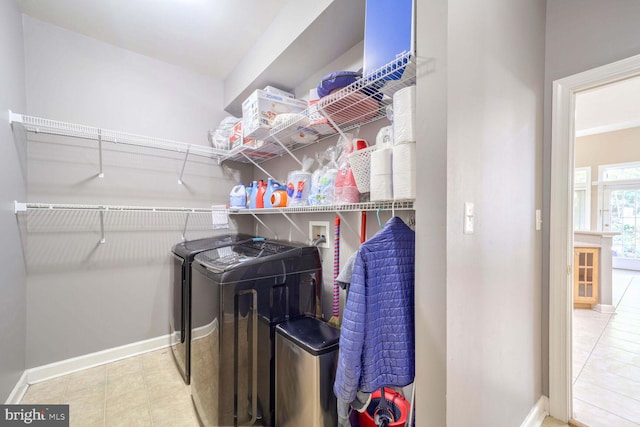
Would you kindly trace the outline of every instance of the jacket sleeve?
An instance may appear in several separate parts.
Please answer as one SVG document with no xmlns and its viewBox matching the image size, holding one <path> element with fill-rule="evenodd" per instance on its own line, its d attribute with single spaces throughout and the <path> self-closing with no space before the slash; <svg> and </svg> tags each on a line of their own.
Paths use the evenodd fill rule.
<svg viewBox="0 0 640 427">
<path fill-rule="evenodd" d="M 366 267 L 363 256 L 362 251 L 359 251 L 355 262 L 348 295 L 344 310 L 339 346 L 339 353 L 334 392 L 338 398 L 346 402 L 351 402 L 355 400 L 360 381 L 362 366 L 362 355 L 365 337 L 366 315 Z"/>
</svg>

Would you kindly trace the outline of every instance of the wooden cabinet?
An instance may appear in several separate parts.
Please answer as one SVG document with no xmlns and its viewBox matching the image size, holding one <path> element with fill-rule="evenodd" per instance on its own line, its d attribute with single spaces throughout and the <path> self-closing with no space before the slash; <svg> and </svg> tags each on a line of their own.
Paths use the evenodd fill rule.
<svg viewBox="0 0 640 427">
<path fill-rule="evenodd" d="M 574 308 L 591 308 L 591 304 L 598 304 L 599 267 L 599 261 L 600 249 L 596 247 L 574 247 Z"/>
</svg>

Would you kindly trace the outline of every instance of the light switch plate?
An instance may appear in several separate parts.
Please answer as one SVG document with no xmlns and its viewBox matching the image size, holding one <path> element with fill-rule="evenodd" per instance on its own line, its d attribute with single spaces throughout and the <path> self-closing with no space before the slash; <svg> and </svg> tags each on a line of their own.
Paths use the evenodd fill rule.
<svg viewBox="0 0 640 427">
<path fill-rule="evenodd" d="M 464 207 L 464 217 L 463 230 L 464 234 L 474 234 L 474 224 L 475 220 L 474 213 L 474 204 L 471 202 L 465 202 Z"/>
</svg>

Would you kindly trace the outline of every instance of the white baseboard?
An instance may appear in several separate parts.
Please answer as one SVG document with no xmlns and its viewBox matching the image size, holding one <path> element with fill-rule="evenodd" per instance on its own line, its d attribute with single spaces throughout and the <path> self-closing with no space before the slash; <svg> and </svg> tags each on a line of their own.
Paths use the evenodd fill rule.
<svg viewBox="0 0 640 427">
<path fill-rule="evenodd" d="M 616 312 L 616 308 L 614 305 L 604 304 L 594 304 L 593 306 L 592 304 L 592 309 L 598 312 L 608 314 L 615 314 Z"/>
<path fill-rule="evenodd" d="M 170 335 L 162 336 L 117 347 L 68 359 L 50 364 L 29 369 L 25 372 L 26 376 L 26 383 L 32 384 L 92 367 L 101 365 L 148 352 L 165 348 L 170 346 Z"/>
<path fill-rule="evenodd" d="M 6 401 L 5 404 L 18 404 L 22 399 L 28 387 L 27 377 L 27 373 L 25 370 L 11 392 Z"/>
<path fill-rule="evenodd" d="M 523 422 L 520 427 L 540 427 L 545 419 L 549 412 L 549 399 L 545 396 L 541 396 L 529 413 Z"/>
</svg>

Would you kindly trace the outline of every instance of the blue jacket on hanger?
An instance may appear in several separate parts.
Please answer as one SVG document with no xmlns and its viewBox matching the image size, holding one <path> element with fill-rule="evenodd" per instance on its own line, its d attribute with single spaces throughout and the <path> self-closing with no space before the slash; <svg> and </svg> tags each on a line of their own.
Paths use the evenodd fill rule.
<svg viewBox="0 0 640 427">
<path fill-rule="evenodd" d="M 383 386 L 405 386 L 413 383 L 415 372 L 414 296 L 415 233 L 399 217 L 393 217 L 385 224 L 384 228 L 360 247 L 355 263 L 349 293 L 344 310 L 341 331 L 338 364 L 334 386 L 334 392 L 338 399 L 349 403 L 355 400 L 357 391 L 372 392 Z"/>
</svg>

